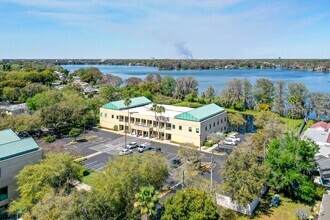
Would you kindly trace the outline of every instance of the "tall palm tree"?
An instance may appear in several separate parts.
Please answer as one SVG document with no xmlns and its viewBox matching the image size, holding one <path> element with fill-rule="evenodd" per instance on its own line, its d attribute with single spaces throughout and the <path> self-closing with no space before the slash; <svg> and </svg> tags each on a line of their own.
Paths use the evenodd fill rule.
<svg viewBox="0 0 330 220">
<path fill-rule="evenodd" d="M 157 122 L 157 113 L 158 105 L 154 103 L 151 108 L 150 110 L 154 112 L 155 114 L 155 118 Z M 157 130 L 157 134 L 158 132 L 158 126 L 156 126 Z"/>
<path fill-rule="evenodd" d="M 163 106 L 157 106 L 157 108 L 156 112 L 160 114 L 161 118 L 162 117 L 162 113 L 165 113 L 165 107 Z M 160 132 L 158 132 L 158 139 L 160 139 Z M 160 123 L 158 123 L 159 129 L 160 131 Z M 164 134 L 164 131 L 163 132 Z"/>
<path fill-rule="evenodd" d="M 124 104 L 127 108 L 128 117 L 129 127 L 130 125 L 130 121 L 129 110 L 129 106 L 130 106 L 132 102 L 130 98 L 127 97 L 124 101 Z M 127 136 L 126 123 L 126 119 L 125 122 L 125 130 L 124 128 L 125 134 L 125 148 L 127 145 Z"/>
<path fill-rule="evenodd" d="M 149 218 L 150 217 L 155 216 L 157 213 L 157 205 L 159 204 L 159 200 L 157 196 L 158 192 L 153 188 L 155 187 L 143 187 L 145 188 L 141 188 L 140 192 L 135 195 L 136 201 L 134 204 L 134 207 L 139 209 L 141 214 L 141 218 L 144 220 L 148 220 Z"/>
</svg>

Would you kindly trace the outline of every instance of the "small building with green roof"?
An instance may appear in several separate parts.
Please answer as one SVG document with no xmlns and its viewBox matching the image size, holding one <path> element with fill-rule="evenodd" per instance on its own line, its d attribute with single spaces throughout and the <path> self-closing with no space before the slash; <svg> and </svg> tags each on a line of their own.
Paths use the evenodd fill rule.
<svg viewBox="0 0 330 220">
<path fill-rule="evenodd" d="M 38 162 L 42 157 L 42 151 L 34 140 L 33 138 L 26 138 L 22 139 L 17 136 L 12 130 L 9 129 L 0 131 L 0 209 L 7 206 L 17 195 L 17 186 L 15 178 L 18 173 L 22 170 L 24 166 Z"/>
<path fill-rule="evenodd" d="M 131 104 L 127 106 L 125 104 L 125 100 L 116 101 L 105 104 L 100 109 L 100 125 L 105 128 L 126 132 L 132 135 L 145 138 L 156 139 L 160 139 L 166 141 L 171 141 L 177 143 L 191 143 L 196 146 L 201 146 L 205 141 L 209 133 L 224 132 L 227 130 L 227 112 L 222 108 L 215 104 L 209 104 L 195 109 L 191 108 L 170 105 L 156 104 L 145 97 L 138 97 L 136 98 L 131 98 Z"/>
</svg>

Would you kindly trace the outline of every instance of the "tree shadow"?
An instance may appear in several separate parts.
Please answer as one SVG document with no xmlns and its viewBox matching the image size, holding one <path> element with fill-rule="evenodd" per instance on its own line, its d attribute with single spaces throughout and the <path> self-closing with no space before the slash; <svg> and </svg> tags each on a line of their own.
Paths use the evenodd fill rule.
<svg viewBox="0 0 330 220">
<path fill-rule="evenodd" d="M 268 192 L 262 197 L 258 206 L 256 209 L 256 210 L 251 217 L 251 219 L 259 217 L 263 215 L 267 215 L 268 216 L 272 215 L 274 207 L 270 207 L 270 205 L 272 201 L 274 194 Z"/>
</svg>

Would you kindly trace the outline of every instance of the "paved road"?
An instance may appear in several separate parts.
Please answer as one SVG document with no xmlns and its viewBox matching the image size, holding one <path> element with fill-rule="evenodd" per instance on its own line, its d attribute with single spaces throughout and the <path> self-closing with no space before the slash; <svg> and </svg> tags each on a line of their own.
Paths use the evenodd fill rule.
<svg viewBox="0 0 330 220">
<path fill-rule="evenodd" d="M 121 150 L 125 146 L 124 136 L 108 131 L 94 129 L 94 131 L 89 132 L 88 135 L 94 135 L 98 137 L 87 142 L 77 143 L 72 147 L 78 148 L 81 156 L 87 156 L 96 152 L 100 152 L 100 154 L 92 157 L 82 163 L 86 167 L 98 171 L 102 169 L 109 159 L 113 159 L 114 156 L 118 155 Z M 163 155 L 167 160 L 168 164 L 170 165 L 173 159 L 177 158 L 178 147 L 174 145 L 163 143 L 154 142 L 149 140 L 138 138 L 130 136 L 127 136 L 127 143 L 132 142 L 136 142 L 140 145 L 146 142 L 150 142 L 152 147 L 159 147 L 162 149 Z M 213 178 L 215 182 L 220 182 L 221 178 L 219 170 L 223 165 L 226 156 L 214 155 L 214 162 L 216 166 L 213 173 Z M 177 168 L 170 169 L 171 176 L 176 176 L 182 173 L 182 169 L 185 169 L 185 163 Z M 207 162 L 211 162 L 211 154 L 203 152 L 204 157 L 201 161 Z M 210 172 L 207 172 L 204 176 L 210 180 Z M 134 153 L 137 153 L 137 149 L 133 149 Z"/>
</svg>

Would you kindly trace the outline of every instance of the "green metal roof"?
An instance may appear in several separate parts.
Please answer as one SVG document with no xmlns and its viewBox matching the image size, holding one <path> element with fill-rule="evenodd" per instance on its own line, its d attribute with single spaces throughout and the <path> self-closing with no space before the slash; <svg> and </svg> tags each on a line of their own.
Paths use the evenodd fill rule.
<svg viewBox="0 0 330 220">
<path fill-rule="evenodd" d="M 224 109 L 215 104 L 209 104 L 189 111 L 177 115 L 173 118 L 185 120 L 194 121 L 200 122 L 204 120 L 214 116 L 226 110 L 224 110 Z"/>
<path fill-rule="evenodd" d="M 0 145 L 2 145 L 2 144 L 18 140 L 20 140 L 20 139 L 11 129 L 7 129 L 7 130 L 0 131 Z"/>
<path fill-rule="evenodd" d="M 2 142 L 1 141 L 0 148 L 0 161 L 3 160 L 17 156 L 31 152 L 39 149 L 39 147 L 33 139 L 33 138 L 20 139 L 12 130 L 3 130 L 5 131 L 0 131 L 0 138 Z M 5 142 L 2 140 L 8 140 Z M 8 134 L 8 136 L 5 135 Z"/>
<path fill-rule="evenodd" d="M 102 106 L 104 108 L 117 110 L 121 110 L 133 108 L 146 105 L 152 103 L 150 100 L 143 96 L 135 98 L 133 98 L 129 99 L 132 101 L 130 106 L 126 107 L 124 104 L 124 100 L 116 101 L 108 103 Z"/>
</svg>

